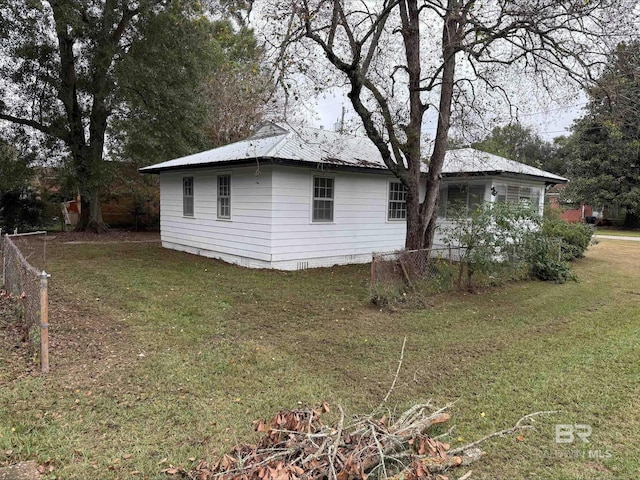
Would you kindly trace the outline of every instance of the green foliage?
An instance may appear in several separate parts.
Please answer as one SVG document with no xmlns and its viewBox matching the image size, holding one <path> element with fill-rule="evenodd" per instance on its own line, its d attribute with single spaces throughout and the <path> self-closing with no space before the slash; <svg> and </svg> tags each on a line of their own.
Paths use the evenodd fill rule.
<svg viewBox="0 0 640 480">
<path fill-rule="evenodd" d="M 532 276 L 545 281 L 554 281 L 558 283 L 564 283 L 568 280 L 577 280 L 570 268 L 569 262 L 582 257 L 590 244 L 594 229 L 591 225 L 566 222 L 557 216 L 551 215 L 545 218 L 538 233 L 529 248 L 529 260 Z"/>
<path fill-rule="evenodd" d="M 543 234 L 538 236 L 529 244 L 528 259 L 531 276 L 540 280 L 547 281 L 552 281 L 558 283 L 565 283 L 567 280 L 575 278 L 567 262 L 561 259 L 558 253 L 560 247 L 558 241 Z"/>
<path fill-rule="evenodd" d="M 20 192 L 24 190 L 32 176 L 32 172 L 25 157 L 20 155 L 18 149 L 14 146 L 0 139 L 0 192 L 11 192 L 15 191 Z"/>
<path fill-rule="evenodd" d="M 640 218 L 640 42 L 635 42 L 628 44 L 620 44 L 596 87 L 588 91 L 590 99 L 584 116 L 575 122 L 572 135 L 566 144 L 571 161 L 569 175 L 572 181 L 568 184 L 564 197 L 569 200 L 582 201 L 595 206 L 619 207 L 625 214 L 625 226 L 630 227 L 638 226 Z"/>
<path fill-rule="evenodd" d="M 565 261 L 571 261 L 575 259 L 583 257 L 585 252 L 589 245 L 594 232 L 594 226 L 580 223 L 569 223 L 559 218 L 551 217 L 545 219 L 542 225 L 542 234 L 547 238 L 557 239 L 560 243 L 560 258 Z"/>
<path fill-rule="evenodd" d="M 114 119 L 115 133 L 120 140 L 120 155 L 128 159 L 132 159 L 140 166 L 186 155 L 211 147 L 213 143 L 207 131 L 211 104 L 216 102 L 206 87 L 210 79 L 240 63 L 257 61 L 259 54 L 253 32 L 245 29 L 236 34 L 228 21 L 212 22 L 202 15 L 194 19 L 182 15 L 178 6 L 149 18 L 141 27 L 142 39 L 133 46 L 123 60 L 117 64 L 116 73 L 119 94 L 124 101 L 124 108 Z M 230 82 L 223 86 L 219 85 L 217 95 L 221 95 L 220 90 L 240 90 L 242 82 Z"/>
<path fill-rule="evenodd" d="M 529 205 L 497 202 L 487 203 L 468 213 L 463 209 L 449 217 L 450 221 L 441 228 L 444 243 L 449 247 L 462 249 L 460 261 L 467 265 L 467 287 L 472 288 L 473 282 L 483 278 L 485 283 L 496 283 L 526 276 L 526 268 L 528 245 L 532 242 L 540 228 L 540 216 Z M 460 275 L 458 282 L 461 286 L 462 280 Z"/>
<path fill-rule="evenodd" d="M 544 140 L 537 134 L 533 128 L 524 126 L 518 123 L 514 123 L 499 127 L 495 127 L 490 134 L 481 141 L 472 145 L 474 148 L 530 165 L 561 175 L 565 174 L 566 168 L 562 160 L 558 156 L 558 149 L 555 143 L 551 143 Z"/>
<path fill-rule="evenodd" d="M 231 59 L 242 60 L 246 54 L 255 60 L 256 44 L 251 31 L 245 29 L 237 35 L 228 23 L 210 21 L 199 0 L 136 2 L 135 7 L 127 2 L 86 2 L 79 0 L 43 3 L 26 0 L 8 0 L 0 3 L 0 79 L 0 119 L 37 131 L 41 136 L 40 146 L 55 148 L 59 158 L 67 163 L 68 178 L 84 199 L 82 228 L 103 229 L 99 206 L 100 192 L 108 182 L 110 169 L 104 160 L 120 156 L 143 164 L 191 153 L 207 146 L 208 105 L 211 99 L 205 88 L 206 80 Z M 243 6 L 242 2 L 228 2 L 235 16 Z M 229 88 L 238 88 L 239 83 L 229 82 Z"/>
<path fill-rule="evenodd" d="M 0 140 L 0 228 L 4 231 L 12 231 L 17 228 L 22 231 L 41 224 L 44 210 L 44 205 L 30 189 L 30 182 L 33 176 L 33 172 L 29 165 L 29 160 L 14 146 Z"/>
<path fill-rule="evenodd" d="M 42 224 L 43 220 L 44 204 L 34 193 L 30 192 L 23 194 L 15 192 L 5 192 L 0 194 L 0 228 L 4 231 L 12 232 L 15 228 L 21 231 L 29 230 Z"/>
<path fill-rule="evenodd" d="M 531 276 L 541 280 L 562 283 L 575 278 L 567 262 L 584 256 L 594 230 L 591 226 L 583 224 L 571 224 L 553 216 L 543 219 L 536 212 L 526 205 L 507 203 L 486 204 L 469 214 L 461 214 L 454 217 L 451 224 L 442 229 L 445 244 L 452 247 L 459 246 L 464 249 L 461 261 L 467 265 L 467 285 L 470 289 L 474 284 L 492 279 L 493 283 Z"/>
</svg>

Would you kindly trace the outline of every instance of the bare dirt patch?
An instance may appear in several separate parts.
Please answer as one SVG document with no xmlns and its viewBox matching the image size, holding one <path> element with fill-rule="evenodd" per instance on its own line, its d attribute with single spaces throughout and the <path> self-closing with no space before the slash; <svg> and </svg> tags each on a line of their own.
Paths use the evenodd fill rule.
<svg viewBox="0 0 640 480">
<path fill-rule="evenodd" d="M 41 478 L 41 474 L 39 470 L 39 465 L 34 461 L 29 461 L 3 467 L 0 467 L 0 480 L 37 480 Z"/>
</svg>

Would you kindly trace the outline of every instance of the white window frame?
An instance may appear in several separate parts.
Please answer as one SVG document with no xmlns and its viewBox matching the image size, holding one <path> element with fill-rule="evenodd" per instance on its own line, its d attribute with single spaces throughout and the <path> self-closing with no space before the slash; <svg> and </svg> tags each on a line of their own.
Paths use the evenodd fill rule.
<svg viewBox="0 0 640 480">
<path fill-rule="evenodd" d="M 182 179 L 183 207 L 183 216 L 191 218 L 195 216 L 195 180 L 194 176 L 183 176 Z"/>
<path fill-rule="evenodd" d="M 407 208 L 406 204 L 407 190 L 403 183 L 398 180 L 389 180 L 387 188 L 387 213 L 386 217 L 388 222 L 402 222 L 406 221 L 407 215 Z M 399 186 L 404 188 L 399 191 L 392 192 L 392 186 Z M 391 212 L 400 212 L 404 214 L 404 216 L 399 216 L 393 217 Z M 397 194 L 402 194 L 402 199 L 393 198 L 395 192 Z"/>
<path fill-rule="evenodd" d="M 230 173 L 222 173 L 217 175 L 216 180 L 216 185 L 217 199 L 216 203 L 217 207 L 217 219 L 222 220 L 231 220 L 231 204 L 232 206 L 231 197 L 232 181 Z M 227 191 L 224 193 L 221 192 L 222 188 L 221 183 L 221 179 L 228 179 L 228 184 L 225 186 Z M 226 209 L 226 213 L 221 213 Z"/>
<path fill-rule="evenodd" d="M 336 182 L 334 176 L 318 175 L 313 175 L 311 182 L 311 223 L 318 224 L 324 224 L 333 223 L 335 218 L 335 192 Z M 322 180 L 331 180 L 331 197 L 316 197 L 316 180 Z M 330 219 L 316 219 L 316 202 L 321 202 L 330 202 Z M 325 186 L 321 186 L 318 188 L 328 188 Z"/>
</svg>

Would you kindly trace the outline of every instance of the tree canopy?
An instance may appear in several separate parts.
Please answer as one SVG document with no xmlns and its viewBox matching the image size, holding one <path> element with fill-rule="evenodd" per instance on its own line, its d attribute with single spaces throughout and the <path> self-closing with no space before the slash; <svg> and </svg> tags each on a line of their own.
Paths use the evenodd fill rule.
<svg viewBox="0 0 640 480">
<path fill-rule="evenodd" d="M 585 84 L 610 53 L 609 37 L 627 26 L 632 2 L 599 0 L 586 2 L 547 0 L 531 1 L 417 0 L 343 1 L 339 0 L 280 0 L 272 3 L 273 30 L 280 39 L 278 58 L 282 67 L 279 79 L 287 86 L 295 83 L 296 77 L 283 74 L 294 65 L 297 72 L 324 86 L 331 82 L 345 84 L 352 105 L 366 133 L 378 149 L 387 167 L 407 188 L 407 249 L 430 247 L 434 232 L 441 173 L 451 125 L 487 115 L 494 106 L 509 104 L 526 89 L 533 93 L 553 95 L 553 89 L 562 82 Z M 422 139 L 426 111 L 436 111 L 437 125 L 432 147 L 427 150 Z M 427 167 L 425 197 L 420 192 L 421 170 Z"/>
<path fill-rule="evenodd" d="M 21 230 L 39 224 L 42 218 L 43 204 L 31 190 L 29 184 L 34 175 L 33 170 L 30 166 L 31 158 L 22 152 L 20 146 L 0 138 L 0 230 L 7 232 L 17 228 Z"/>
<path fill-rule="evenodd" d="M 486 152 L 498 155 L 561 175 L 565 173 L 566 169 L 561 158 L 558 158 L 559 143 L 546 141 L 539 136 L 532 127 L 524 126 L 519 123 L 512 123 L 501 127 L 495 127 L 489 135 L 479 142 L 472 144 L 473 147 Z"/>
<path fill-rule="evenodd" d="M 227 22 L 210 20 L 197 0 L 172 1 L 148 0 L 132 3 L 120 0 L 7 0 L 0 5 L 0 53 L 4 59 L 0 66 L 0 119 L 38 131 L 58 149 L 57 154 L 68 161 L 68 171 L 82 198 L 82 216 L 79 227 L 101 231 L 104 227 L 100 211 L 100 191 L 105 185 L 109 159 L 120 158 L 145 163 L 172 158 L 210 146 L 206 128 L 216 121 L 209 114 L 208 105 L 212 102 L 205 83 L 221 65 L 246 63 L 246 55 L 254 64 L 259 53 L 250 30 L 233 31 Z M 232 81 L 228 88 L 235 88 L 238 84 Z"/>
<path fill-rule="evenodd" d="M 636 41 L 631 43 L 620 43 L 596 86 L 588 91 L 589 97 L 585 115 L 576 121 L 568 145 L 570 156 L 569 174 L 571 181 L 566 190 L 566 197 L 575 200 L 582 200 L 598 207 L 606 206 L 621 208 L 624 214 L 626 227 L 640 227 L 640 43 Z"/>
</svg>

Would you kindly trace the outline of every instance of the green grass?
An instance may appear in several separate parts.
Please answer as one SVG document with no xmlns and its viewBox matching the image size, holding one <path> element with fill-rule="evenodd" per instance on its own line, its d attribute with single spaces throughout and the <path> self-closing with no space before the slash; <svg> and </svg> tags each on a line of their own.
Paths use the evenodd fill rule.
<svg viewBox="0 0 640 480">
<path fill-rule="evenodd" d="M 14 356 L 0 350 L 0 368 L 12 374 L 0 375 L 0 464 L 27 459 L 53 460 L 53 477 L 85 479 L 166 478 L 160 471 L 170 464 L 192 467 L 195 459 L 215 457 L 239 441 L 252 440 L 251 420 L 270 416 L 278 410 L 326 401 L 354 413 L 365 413 L 378 406 L 391 385 L 404 336 L 408 339 L 401 372 L 389 406 L 397 410 L 432 397 L 438 405 L 461 398 L 453 407 L 451 425 L 457 425 L 451 443 L 455 446 L 513 425 L 522 415 L 541 410 L 558 410 L 557 414 L 538 418 L 521 443 L 511 436 L 484 443 L 485 458 L 473 467 L 475 479 L 635 479 L 640 468 L 640 416 L 640 364 L 636 350 L 640 340 L 640 245 L 602 241 L 574 266 L 580 281 L 559 285 L 527 281 L 476 294 L 457 293 L 435 296 L 427 309 L 380 310 L 368 304 L 368 266 L 348 266 L 288 273 L 245 269 L 161 248 L 154 244 L 51 244 L 48 251 L 52 281 L 51 374 L 18 376 L 20 364 Z M 556 445 L 555 424 L 588 424 L 594 429 L 590 444 Z M 587 458 L 590 450 L 608 458 Z"/>
<path fill-rule="evenodd" d="M 609 227 L 597 227 L 595 233 L 597 235 L 625 236 L 634 237 L 640 237 L 640 231 L 636 230 L 630 230 L 620 229 Z"/>
</svg>

